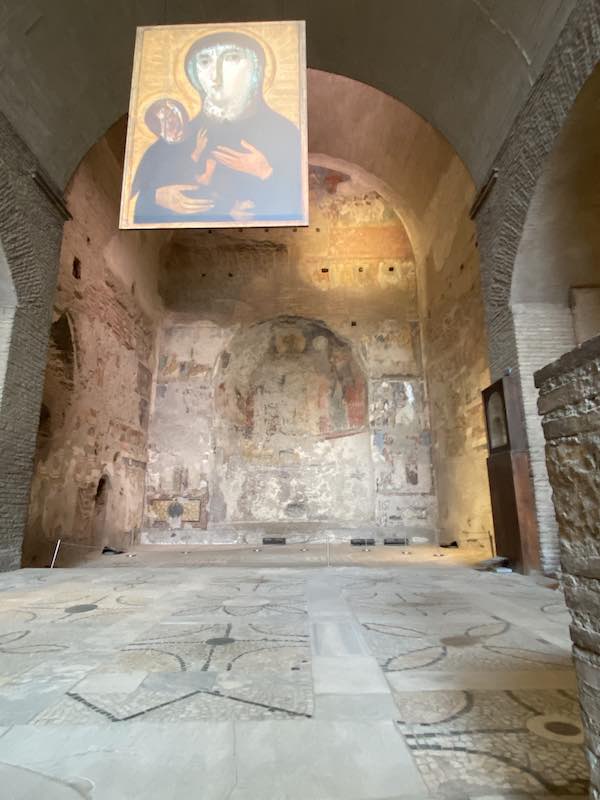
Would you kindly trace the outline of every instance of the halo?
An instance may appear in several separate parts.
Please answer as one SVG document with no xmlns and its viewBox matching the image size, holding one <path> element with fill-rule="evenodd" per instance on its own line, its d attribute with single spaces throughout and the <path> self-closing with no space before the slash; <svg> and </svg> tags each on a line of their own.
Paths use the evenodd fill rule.
<svg viewBox="0 0 600 800">
<path fill-rule="evenodd" d="M 177 102 L 185 108 L 187 114 L 191 117 L 190 112 L 182 98 L 179 96 L 162 91 L 163 92 L 154 92 L 141 99 L 138 105 L 138 117 L 141 122 L 144 123 L 146 113 L 154 103 L 160 100 L 169 100 Z"/>
<path fill-rule="evenodd" d="M 185 70 L 185 60 L 190 47 L 194 42 L 213 34 L 241 33 L 255 40 L 262 48 L 265 55 L 265 60 L 263 86 L 263 94 L 267 93 L 273 84 L 276 73 L 276 59 L 272 49 L 265 39 L 254 32 L 244 28 L 228 26 L 229 27 L 217 27 L 209 30 L 203 29 L 201 33 L 189 38 L 179 51 L 176 58 L 175 79 L 180 90 L 183 95 L 188 95 L 190 88 L 190 83 Z M 185 77 L 185 85 L 181 81 L 181 77 Z M 195 88 L 193 91 L 197 94 Z"/>
</svg>

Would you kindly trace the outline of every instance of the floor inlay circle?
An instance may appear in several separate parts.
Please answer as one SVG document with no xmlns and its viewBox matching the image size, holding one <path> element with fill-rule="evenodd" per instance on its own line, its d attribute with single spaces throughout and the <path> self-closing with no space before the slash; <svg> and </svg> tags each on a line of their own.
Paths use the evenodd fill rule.
<svg viewBox="0 0 600 800">
<path fill-rule="evenodd" d="M 582 730 L 577 726 L 570 723 L 552 720 L 545 723 L 545 728 L 552 733 L 564 736 L 578 736 Z"/>
<path fill-rule="evenodd" d="M 583 741 L 583 731 L 581 726 L 576 719 L 565 717 L 558 715 L 538 715 L 527 720 L 527 727 L 534 733 L 548 740 L 572 744 L 581 744 Z"/>
</svg>

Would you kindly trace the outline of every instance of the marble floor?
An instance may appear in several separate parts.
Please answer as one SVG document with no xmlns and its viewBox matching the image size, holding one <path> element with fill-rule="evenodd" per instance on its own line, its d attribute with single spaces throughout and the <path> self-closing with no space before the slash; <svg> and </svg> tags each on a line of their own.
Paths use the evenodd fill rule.
<svg viewBox="0 0 600 800">
<path fill-rule="evenodd" d="M 152 559 L 133 564 L 120 555 L 103 568 L 25 570 L 0 576 L 0 796 L 12 800 L 111 800 L 187 798 L 206 800 L 493 800 L 500 798 L 585 798 L 587 773 L 568 635 L 568 616 L 560 592 L 521 576 L 480 573 L 452 558 L 396 562 L 395 566 L 247 567 L 153 565 Z"/>
</svg>

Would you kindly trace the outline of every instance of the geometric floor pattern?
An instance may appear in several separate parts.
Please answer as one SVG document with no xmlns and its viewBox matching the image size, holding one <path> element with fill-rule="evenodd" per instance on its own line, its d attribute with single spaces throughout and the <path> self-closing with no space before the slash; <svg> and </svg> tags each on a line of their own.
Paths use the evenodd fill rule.
<svg viewBox="0 0 600 800">
<path fill-rule="evenodd" d="M 22 571 L 0 575 L 0 780 L 11 798 L 77 799 L 172 798 L 275 800 L 466 800 L 470 798 L 584 798 L 587 793 L 587 770 L 568 632 L 569 618 L 560 593 L 521 576 L 480 573 L 463 566 L 434 564 L 393 567 L 249 568 L 200 567 L 147 569 L 120 568 Z"/>
</svg>

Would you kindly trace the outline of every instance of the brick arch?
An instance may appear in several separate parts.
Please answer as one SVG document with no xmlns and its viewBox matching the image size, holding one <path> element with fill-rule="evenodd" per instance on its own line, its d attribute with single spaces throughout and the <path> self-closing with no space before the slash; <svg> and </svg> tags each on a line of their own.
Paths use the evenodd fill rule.
<svg viewBox="0 0 600 800">
<path fill-rule="evenodd" d="M 575 9 L 551 53 L 544 72 L 533 88 L 528 101 L 519 114 L 503 147 L 495 160 L 494 167 L 498 172 L 498 179 L 488 199 L 476 219 L 479 246 L 492 378 L 496 379 L 509 370 L 520 378 L 524 407 L 534 410 L 536 401 L 532 372 L 541 365 L 530 362 L 522 348 L 522 340 L 515 328 L 515 319 L 511 305 L 513 274 L 530 206 L 540 177 L 578 95 L 600 59 L 600 8 L 594 0 L 583 0 Z M 546 505 L 546 517 L 542 522 L 542 561 L 543 570 L 550 571 L 557 569 L 559 559 L 556 527 L 552 524 L 553 510 Z M 539 324 L 524 335 L 535 335 L 538 349 L 544 347 L 544 338 L 539 336 Z M 543 463 L 543 448 L 532 456 Z M 553 356 L 549 352 L 545 362 Z"/>
<path fill-rule="evenodd" d="M 500 376 L 505 368 L 515 368 L 518 362 L 510 309 L 510 297 L 513 270 L 529 206 L 545 162 L 580 91 L 600 60 L 600 9 L 594 0 L 583 0 L 576 8 L 551 53 L 545 70 L 533 89 L 528 101 L 519 114 L 504 145 L 493 164 L 500 175 L 491 195 L 476 220 L 481 257 L 488 324 L 491 342 L 490 347 L 492 376 Z"/>
<path fill-rule="evenodd" d="M 0 245 L 2 253 L 3 273 L 1 294 L 2 314 L 0 341 L 0 355 L 3 362 L 0 377 L 0 570 L 13 569 L 20 567 L 22 538 L 27 516 L 31 471 L 39 422 L 46 355 L 64 217 L 48 200 L 31 176 L 37 168 L 35 159 L 18 138 L 4 117 L 0 116 Z"/>
<path fill-rule="evenodd" d="M 594 71 L 581 90 L 543 167 L 528 209 L 512 275 L 511 308 L 520 361 L 525 421 L 528 436 L 542 557 L 552 565 L 557 557 L 559 537 L 546 465 L 544 436 L 537 406 L 537 393 L 534 386 L 533 373 L 600 330 L 600 312 L 592 308 L 600 302 L 600 235 L 598 223 L 598 175 L 600 171 L 600 65 Z M 579 299 L 589 306 L 584 314 L 575 313 L 570 306 Z"/>
</svg>

